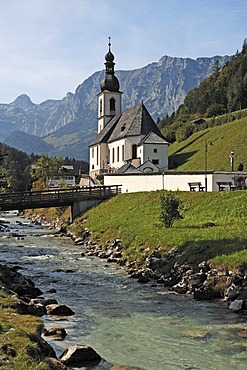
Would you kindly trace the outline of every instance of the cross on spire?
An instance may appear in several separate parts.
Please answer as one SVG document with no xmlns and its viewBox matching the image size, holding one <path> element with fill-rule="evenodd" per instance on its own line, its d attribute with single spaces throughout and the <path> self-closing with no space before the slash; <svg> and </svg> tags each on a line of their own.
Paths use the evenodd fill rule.
<svg viewBox="0 0 247 370">
<path fill-rule="evenodd" d="M 110 52 L 111 41 L 111 37 L 108 37 L 109 41 L 108 46 L 109 46 L 109 50 Z"/>
</svg>

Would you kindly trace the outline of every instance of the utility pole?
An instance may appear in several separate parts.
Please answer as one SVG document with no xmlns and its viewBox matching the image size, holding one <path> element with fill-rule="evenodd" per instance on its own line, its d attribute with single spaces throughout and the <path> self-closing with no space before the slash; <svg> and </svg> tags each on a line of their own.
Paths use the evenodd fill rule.
<svg viewBox="0 0 247 370">
<path fill-rule="evenodd" d="M 232 149 L 230 156 L 231 171 L 234 171 L 234 152 Z"/>
<path fill-rule="evenodd" d="M 205 190 L 207 193 L 207 159 L 208 147 L 212 145 L 212 141 L 209 141 L 205 140 L 204 147 L 204 151 L 205 167 L 204 165 L 205 169 Z"/>
</svg>

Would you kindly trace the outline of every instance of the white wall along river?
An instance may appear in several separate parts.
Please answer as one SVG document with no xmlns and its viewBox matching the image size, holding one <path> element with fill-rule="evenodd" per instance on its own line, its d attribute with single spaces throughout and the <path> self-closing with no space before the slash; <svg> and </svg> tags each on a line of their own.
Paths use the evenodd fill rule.
<svg viewBox="0 0 247 370">
<path fill-rule="evenodd" d="M 199 302 L 187 297 L 169 294 L 164 287 L 152 287 L 138 284 L 136 280 L 130 279 L 124 270 L 95 257 L 82 257 L 83 246 L 74 245 L 70 239 L 54 236 L 50 230 L 31 224 L 26 220 L 10 214 L 6 215 L 1 214 L 1 220 L 9 221 L 10 232 L 0 234 L 0 263 L 22 266 L 21 273 L 30 277 L 43 292 L 45 297 L 55 297 L 60 304 L 66 304 L 77 313 L 73 316 L 57 320 L 47 316 L 43 317 L 46 328 L 57 326 L 64 327 L 68 334 L 64 341 L 49 341 L 59 356 L 65 348 L 72 344 L 89 344 L 109 363 L 138 366 L 148 370 L 199 369 L 204 370 L 241 370 L 247 368 L 247 320 L 215 302 Z M 21 239 L 10 235 L 14 233 L 24 235 Z M 47 292 L 52 288 L 56 289 L 55 295 Z M 106 363 L 103 368 L 108 369 Z M 94 367 L 95 370 L 103 367 Z"/>
</svg>

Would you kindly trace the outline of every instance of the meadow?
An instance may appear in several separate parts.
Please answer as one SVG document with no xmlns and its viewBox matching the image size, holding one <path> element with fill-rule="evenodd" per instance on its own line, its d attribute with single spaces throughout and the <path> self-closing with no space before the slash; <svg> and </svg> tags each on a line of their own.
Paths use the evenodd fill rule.
<svg viewBox="0 0 247 370">
<path fill-rule="evenodd" d="M 183 205 L 181 212 L 183 219 L 176 221 L 171 229 L 161 225 L 159 218 L 161 211 L 161 203 L 160 198 L 162 191 L 146 192 L 122 194 L 89 210 L 75 221 L 70 230 L 81 236 L 88 228 L 92 233 L 92 237 L 104 245 L 117 238 L 121 239 L 124 248 L 123 253 L 131 261 L 136 261 L 139 266 L 145 265 L 146 258 L 157 248 L 164 253 L 176 247 L 181 253 L 180 262 L 192 264 L 197 264 L 204 260 L 209 261 L 214 266 L 227 266 L 234 269 L 247 263 L 247 239 L 246 235 L 247 221 L 247 191 L 228 191 L 208 193 L 202 192 L 173 192 L 173 195 L 180 199 Z"/>
</svg>

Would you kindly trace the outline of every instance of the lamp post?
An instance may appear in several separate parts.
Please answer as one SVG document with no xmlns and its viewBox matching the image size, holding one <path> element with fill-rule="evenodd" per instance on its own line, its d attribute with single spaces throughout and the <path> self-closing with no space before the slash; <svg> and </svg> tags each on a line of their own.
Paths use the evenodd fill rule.
<svg viewBox="0 0 247 370">
<path fill-rule="evenodd" d="M 207 193 L 207 159 L 208 147 L 212 145 L 212 142 L 210 141 L 205 140 L 204 147 L 204 151 L 205 167 L 205 190 Z"/>
<path fill-rule="evenodd" d="M 232 171 L 234 171 L 234 152 L 232 149 L 230 156 L 231 170 Z"/>
</svg>

